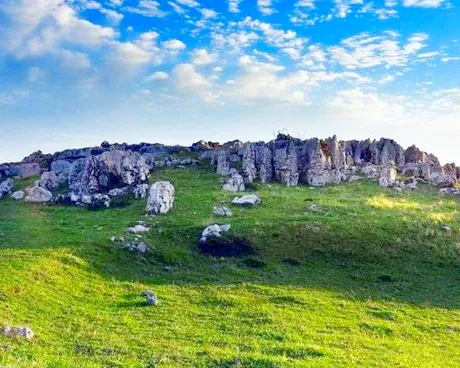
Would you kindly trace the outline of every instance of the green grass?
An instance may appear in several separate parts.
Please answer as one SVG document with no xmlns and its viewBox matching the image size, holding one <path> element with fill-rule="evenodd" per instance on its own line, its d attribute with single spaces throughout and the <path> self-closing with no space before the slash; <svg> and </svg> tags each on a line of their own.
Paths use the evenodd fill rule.
<svg viewBox="0 0 460 368">
<path fill-rule="evenodd" d="M 153 173 L 152 180 L 166 179 L 172 181 L 177 191 L 175 209 L 167 215 L 150 218 L 144 216 L 145 201 L 132 201 L 128 206 L 95 211 L 80 208 L 36 205 L 5 199 L 0 202 L 0 324 L 31 327 L 37 336 L 32 342 L 0 336 L 0 366 L 17 367 L 397 367 L 458 367 L 460 359 L 460 235 L 459 201 L 439 196 L 433 188 L 425 187 L 416 192 L 402 194 L 379 188 L 375 182 L 354 183 L 317 189 L 258 184 L 253 187 L 264 202 L 256 208 L 232 208 L 234 217 L 222 218 L 212 215 L 212 207 L 221 204 L 229 205 L 233 195 L 222 191 L 218 178 L 207 167 L 180 169 L 167 169 Z M 258 251 L 255 255 L 222 259 L 199 255 L 197 241 L 203 228 L 212 223 L 231 223 L 232 234 L 247 237 Z M 143 260 L 108 240 L 112 236 L 124 236 L 126 227 L 142 219 L 155 226 L 146 240 L 153 249 Z M 153 289 L 161 301 L 157 307 L 147 307 L 140 295 L 144 289 Z M 298 260 L 300 265 L 285 263 L 286 258 Z M 311 204 L 319 206 L 321 211 L 310 211 Z M 442 225 L 451 225 L 452 231 L 444 231 Z"/>
</svg>

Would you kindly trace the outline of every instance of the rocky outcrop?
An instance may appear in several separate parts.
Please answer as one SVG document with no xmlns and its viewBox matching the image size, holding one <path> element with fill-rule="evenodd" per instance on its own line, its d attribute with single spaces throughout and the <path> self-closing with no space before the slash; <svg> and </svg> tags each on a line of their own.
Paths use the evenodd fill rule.
<svg viewBox="0 0 460 368">
<path fill-rule="evenodd" d="M 107 193 L 112 189 L 128 186 L 134 186 L 146 181 L 149 173 L 149 169 L 144 159 L 140 154 L 128 151 L 120 151 L 116 150 L 105 152 L 99 155 L 77 160 L 71 166 L 69 173 L 69 186 L 74 203 L 82 200 L 84 196 L 90 196 L 101 193 Z"/>
<path fill-rule="evenodd" d="M 161 181 L 153 184 L 150 189 L 147 201 L 146 212 L 150 214 L 163 214 L 169 212 L 172 208 L 174 203 L 175 197 L 175 190 L 173 186 L 170 182 L 166 181 Z"/>
<path fill-rule="evenodd" d="M 22 178 L 26 178 L 34 176 L 40 175 L 42 170 L 38 163 L 22 163 L 24 164 L 10 165 L 8 171 L 8 176 L 12 176 L 12 177 L 16 176 Z"/>
<path fill-rule="evenodd" d="M 35 184 L 37 186 L 45 189 L 49 191 L 53 191 L 55 189 L 59 186 L 59 181 L 58 177 L 55 172 L 51 171 L 49 171 L 43 173 L 40 178 Z"/>
<path fill-rule="evenodd" d="M 397 172 L 395 167 L 393 166 L 386 166 L 382 168 L 379 179 L 379 185 L 382 187 L 389 187 L 395 185 L 397 178 Z"/>
<path fill-rule="evenodd" d="M 229 169 L 237 168 L 240 161 L 244 181 L 250 183 L 257 180 L 263 183 L 274 181 L 293 186 L 300 184 L 305 184 L 311 186 L 320 186 L 358 180 L 360 172 L 366 178 L 377 179 L 385 186 L 394 184 L 394 171 L 388 168 L 394 167 L 396 172 L 406 176 L 412 176 L 426 180 L 435 185 L 442 186 L 454 185 L 460 177 L 460 169 L 453 164 L 441 167 L 438 159 L 433 154 L 428 154 L 413 146 L 405 150 L 394 140 L 383 138 L 379 140 L 349 141 L 339 141 L 336 136 L 323 140 L 315 138 L 304 140 L 296 139 L 282 133 L 274 140 L 267 143 L 261 142 L 244 144 L 243 148 L 228 150 L 227 155 L 222 153 L 223 147 L 218 150 L 203 151 L 200 158 L 209 160 L 212 165 L 217 165 L 221 172 L 225 161 L 225 172 Z M 228 160 L 228 156 L 240 158 Z"/>
</svg>

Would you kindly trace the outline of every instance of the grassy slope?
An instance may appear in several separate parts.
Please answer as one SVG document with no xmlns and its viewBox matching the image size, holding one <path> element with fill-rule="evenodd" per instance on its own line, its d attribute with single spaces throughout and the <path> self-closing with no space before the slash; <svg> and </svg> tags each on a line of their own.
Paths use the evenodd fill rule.
<svg viewBox="0 0 460 368">
<path fill-rule="evenodd" d="M 13 340 L 0 336 L 0 364 L 16 367 L 398 367 L 457 367 L 460 360 L 460 238 L 459 201 L 439 197 L 432 189 L 425 188 L 419 192 L 400 194 L 378 188 L 374 182 L 357 183 L 317 189 L 259 185 L 255 188 L 264 202 L 257 208 L 233 208 L 234 217 L 225 219 L 212 216 L 212 206 L 231 201 L 232 195 L 221 191 L 218 178 L 206 168 L 169 169 L 155 173 L 152 180 L 170 179 L 177 188 L 176 206 L 172 213 L 149 220 L 157 225 L 147 238 L 155 250 L 145 259 L 140 259 L 111 243 L 108 237 L 123 234 L 127 226 L 144 217 L 145 201 L 133 202 L 127 207 L 96 211 L 67 207 L 32 205 L 7 199 L 0 201 L 0 324 L 31 326 L 37 335 L 33 341 Z M 262 269 L 251 269 L 243 264 L 244 258 L 220 259 L 202 256 L 197 252 L 196 241 L 204 226 L 215 222 L 232 224 L 234 233 L 248 236 L 260 252 L 254 257 L 267 263 Z M 140 293 L 147 288 L 154 290 L 161 301 L 157 307 L 146 307 Z M 282 262 L 288 256 L 303 262 L 299 267 Z M 324 211 L 314 212 L 307 209 L 313 203 L 322 207 Z M 451 233 L 442 230 L 442 224 L 452 225 Z M 165 265 L 174 265 L 173 271 L 165 271 Z"/>
</svg>

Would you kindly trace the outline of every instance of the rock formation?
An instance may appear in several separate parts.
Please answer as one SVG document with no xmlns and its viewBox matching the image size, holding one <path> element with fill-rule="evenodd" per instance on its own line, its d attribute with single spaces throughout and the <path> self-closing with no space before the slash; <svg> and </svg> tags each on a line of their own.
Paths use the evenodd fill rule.
<svg viewBox="0 0 460 368">
<path fill-rule="evenodd" d="M 170 182 L 166 181 L 161 181 L 153 184 L 150 189 L 147 201 L 146 212 L 150 214 L 163 214 L 169 212 L 172 208 L 174 203 L 175 197 L 175 190 L 173 186 Z"/>
</svg>

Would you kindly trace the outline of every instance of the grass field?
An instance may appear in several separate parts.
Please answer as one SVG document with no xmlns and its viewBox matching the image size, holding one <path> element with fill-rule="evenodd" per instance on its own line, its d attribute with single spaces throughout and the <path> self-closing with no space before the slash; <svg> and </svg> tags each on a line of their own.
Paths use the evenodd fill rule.
<svg viewBox="0 0 460 368">
<path fill-rule="evenodd" d="M 288 188 L 277 185 L 255 185 L 251 188 L 263 199 L 262 205 L 252 208 L 232 208 L 234 217 L 222 218 L 212 215 L 213 206 L 230 203 L 233 196 L 221 190 L 219 178 L 206 167 L 185 169 L 166 169 L 153 174 L 151 180 L 168 179 L 176 186 L 176 207 L 167 215 L 151 218 L 144 217 L 145 200 L 129 202 L 127 206 L 95 211 L 80 208 L 36 205 L 4 199 L 0 203 L 0 325 L 30 326 L 37 336 L 31 341 L 0 337 L 0 366 L 11 367 L 309 367 L 460 367 L 460 201 L 439 196 L 434 188 L 424 187 L 415 192 L 400 193 L 380 188 L 372 181 L 313 189 L 306 187 Z M 255 255 L 223 259 L 200 255 L 196 243 L 203 228 L 212 223 L 231 223 L 232 234 L 246 236 L 257 250 Z M 124 235 L 127 227 L 139 220 L 144 220 L 155 226 L 146 238 L 153 250 L 143 259 L 110 242 L 109 237 Z M 145 289 L 156 291 L 160 304 L 149 308 L 140 294 Z M 286 257 L 298 260 L 300 265 L 285 263 Z"/>
</svg>

